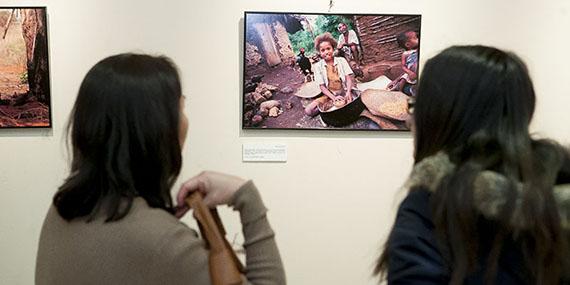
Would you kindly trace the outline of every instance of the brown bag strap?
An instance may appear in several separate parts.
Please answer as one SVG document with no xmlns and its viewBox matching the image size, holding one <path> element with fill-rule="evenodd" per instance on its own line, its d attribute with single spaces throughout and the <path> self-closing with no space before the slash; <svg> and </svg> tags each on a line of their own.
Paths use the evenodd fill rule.
<svg viewBox="0 0 570 285">
<path fill-rule="evenodd" d="M 189 195 L 185 200 L 189 207 L 194 210 L 194 216 L 198 223 L 202 237 L 206 242 L 206 246 L 210 249 L 209 262 L 210 276 L 214 285 L 235 285 L 242 284 L 241 274 L 245 271 L 243 266 L 228 242 L 225 238 L 225 230 L 218 213 L 216 209 L 209 209 L 203 202 L 203 197 L 201 193 L 197 191 Z"/>
</svg>

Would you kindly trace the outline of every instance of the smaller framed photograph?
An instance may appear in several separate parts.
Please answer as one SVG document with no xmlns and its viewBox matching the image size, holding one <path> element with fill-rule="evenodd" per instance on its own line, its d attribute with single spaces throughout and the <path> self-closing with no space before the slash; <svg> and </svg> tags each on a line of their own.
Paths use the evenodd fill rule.
<svg viewBox="0 0 570 285">
<path fill-rule="evenodd" d="M 0 128 L 48 128 L 52 126 L 49 66 L 48 57 L 48 45 L 47 16 L 45 7 L 0 7 Z"/>
</svg>

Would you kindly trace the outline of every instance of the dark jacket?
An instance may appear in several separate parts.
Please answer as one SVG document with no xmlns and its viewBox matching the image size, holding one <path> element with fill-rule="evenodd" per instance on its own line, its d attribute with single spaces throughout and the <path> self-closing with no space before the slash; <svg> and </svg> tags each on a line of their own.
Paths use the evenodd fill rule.
<svg viewBox="0 0 570 285">
<path fill-rule="evenodd" d="M 391 234 L 387 249 L 389 258 L 387 279 L 389 284 L 412 284 L 416 285 L 443 284 L 449 284 L 451 272 L 442 255 L 436 239 L 430 201 L 434 187 L 441 177 L 433 177 L 436 169 L 442 168 L 431 166 L 422 169 L 426 171 L 417 171 L 415 167 L 407 186 L 411 190 L 400 206 L 397 215 L 395 224 Z M 523 276 L 525 271 L 522 255 L 515 241 L 506 242 L 499 260 L 497 276 L 494 284 L 508 285 L 513 284 L 529 284 L 529 280 Z M 467 277 L 463 284 L 484 284 L 486 255 L 490 250 L 493 240 L 485 240 L 484 236 L 490 236 L 481 233 L 494 231 L 493 223 L 483 220 L 478 226 L 481 240 L 479 255 L 481 262 L 478 270 Z M 564 191 L 565 200 L 558 203 L 563 222 L 567 224 L 570 218 L 570 162 L 558 174 L 557 185 L 562 186 L 556 191 Z M 566 279 L 560 284 L 570 284 L 570 280 Z M 430 181 L 422 186 L 421 181 Z"/>
</svg>

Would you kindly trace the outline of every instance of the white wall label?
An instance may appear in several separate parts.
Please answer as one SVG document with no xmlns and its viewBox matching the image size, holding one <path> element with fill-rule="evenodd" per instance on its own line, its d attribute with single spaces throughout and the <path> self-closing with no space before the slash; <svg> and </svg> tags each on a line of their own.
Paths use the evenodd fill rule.
<svg viewBox="0 0 570 285">
<path fill-rule="evenodd" d="M 244 143 L 242 147 L 242 160 L 245 162 L 254 162 L 258 161 L 275 162 L 287 162 L 287 145 L 282 143 Z"/>
</svg>

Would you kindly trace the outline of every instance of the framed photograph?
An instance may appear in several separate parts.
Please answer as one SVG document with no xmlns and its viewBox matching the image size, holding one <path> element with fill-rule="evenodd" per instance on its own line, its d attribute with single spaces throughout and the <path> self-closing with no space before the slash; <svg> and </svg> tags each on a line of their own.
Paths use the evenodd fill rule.
<svg viewBox="0 0 570 285">
<path fill-rule="evenodd" d="M 409 117 L 408 103 L 413 102 L 416 91 L 418 73 L 421 24 L 421 15 L 365 14 L 317 14 L 299 13 L 245 12 L 244 21 L 243 88 L 242 129 L 321 129 L 344 130 L 387 130 L 408 131 L 406 122 Z"/>
<path fill-rule="evenodd" d="M 0 7 L 0 128 L 42 128 L 51 127 L 50 82 L 49 78 L 47 16 L 45 7 Z"/>
</svg>

